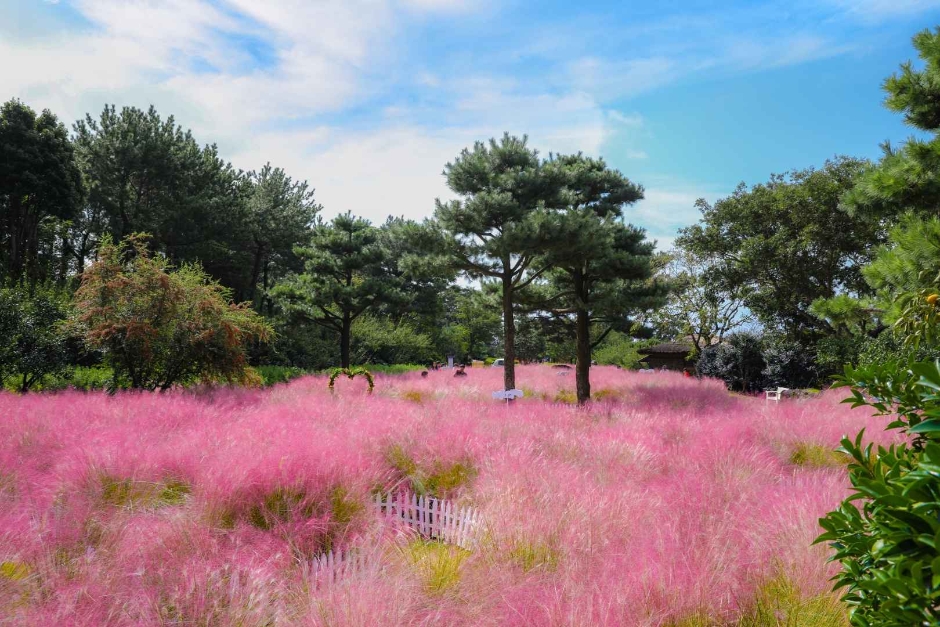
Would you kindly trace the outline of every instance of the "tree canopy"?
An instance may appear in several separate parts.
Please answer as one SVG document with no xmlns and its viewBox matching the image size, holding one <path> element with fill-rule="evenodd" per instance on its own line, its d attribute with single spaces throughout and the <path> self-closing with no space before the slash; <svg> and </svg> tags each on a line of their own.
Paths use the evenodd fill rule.
<svg viewBox="0 0 940 627">
<path fill-rule="evenodd" d="M 870 261 L 876 245 L 884 239 L 883 227 L 879 222 L 860 215 L 851 215 L 840 208 L 840 200 L 866 166 L 866 162 L 845 156 L 827 162 L 820 170 L 811 168 L 772 176 L 769 182 L 748 188 L 742 183 L 733 194 L 712 204 L 700 199 L 697 205 L 702 214 L 700 223 L 681 230 L 677 245 L 693 254 L 716 260 L 707 277 L 723 290 L 747 286 L 744 304 L 766 325 L 795 337 L 812 338 L 832 332 L 827 323 L 813 315 L 809 309 L 814 300 L 844 293 L 857 296 L 870 294 L 871 290 L 861 273 L 861 268 Z"/>
<path fill-rule="evenodd" d="M 46 110 L 37 116 L 33 110 L 17 100 L 11 100 L 0 107 L 0 282 L 16 282 L 26 278 L 32 283 L 51 278 L 65 278 L 61 265 L 43 253 L 46 245 L 54 246 L 55 227 L 74 218 L 78 212 L 84 196 L 83 182 L 66 129 L 50 111 Z"/>
</svg>

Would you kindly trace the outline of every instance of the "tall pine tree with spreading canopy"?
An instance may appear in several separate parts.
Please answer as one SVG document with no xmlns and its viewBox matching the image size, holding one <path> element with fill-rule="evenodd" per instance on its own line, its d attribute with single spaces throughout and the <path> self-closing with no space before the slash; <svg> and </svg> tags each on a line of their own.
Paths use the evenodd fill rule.
<svg viewBox="0 0 940 627">
<path fill-rule="evenodd" d="M 350 367 L 350 347 L 352 324 L 359 316 L 401 299 L 401 292 L 394 278 L 388 274 L 385 264 L 387 252 L 380 244 L 378 230 L 365 220 L 346 213 L 335 217 L 330 224 L 321 224 L 315 228 L 310 247 L 298 248 L 294 251 L 305 260 L 305 272 L 284 281 L 273 290 L 274 297 L 288 313 L 337 332 L 340 339 L 340 357 L 341 367 Z"/>
<path fill-rule="evenodd" d="M 582 404 L 590 400 L 590 371 L 592 350 L 614 330 L 629 331 L 632 324 L 631 315 L 662 305 L 667 290 L 663 284 L 652 281 L 654 243 L 645 240 L 645 231 L 622 222 L 623 207 L 643 198 L 643 189 L 619 172 L 608 168 L 603 160 L 577 155 L 553 157 L 547 165 L 563 172 L 565 182 L 565 206 L 553 215 L 545 232 L 546 240 L 552 243 L 536 261 L 539 267 L 550 268 L 535 295 L 536 307 L 548 313 L 569 330 L 576 339 L 576 387 L 578 404 Z M 602 329 L 592 341 L 592 329 Z"/>
<path fill-rule="evenodd" d="M 444 172 L 449 188 L 462 198 L 449 202 L 437 201 L 435 217 L 450 239 L 452 258 L 457 268 L 473 279 L 491 278 L 498 282 L 501 290 L 504 342 L 504 385 L 507 390 L 515 388 L 515 341 L 514 308 L 518 293 L 548 269 L 537 262 L 549 242 L 546 238 L 545 223 L 552 209 L 560 205 L 564 178 L 558 168 L 546 167 L 535 150 L 528 147 L 526 137 L 519 138 L 506 134 L 498 141 L 492 138 L 488 143 L 478 142 L 470 149 L 464 149 L 455 160 L 445 166 Z"/>
</svg>

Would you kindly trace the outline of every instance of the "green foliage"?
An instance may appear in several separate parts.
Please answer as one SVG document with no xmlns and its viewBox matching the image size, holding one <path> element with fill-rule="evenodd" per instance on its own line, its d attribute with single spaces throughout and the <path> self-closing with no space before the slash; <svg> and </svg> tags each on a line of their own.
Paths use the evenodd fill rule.
<svg viewBox="0 0 940 627">
<path fill-rule="evenodd" d="M 714 260 L 715 264 L 709 271 L 709 279 L 722 289 L 749 286 L 743 302 L 767 326 L 776 327 L 797 338 L 810 339 L 833 332 L 827 324 L 811 313 L 810 305 L 819 298 L 830 298 L 840 293 L 867 296 L 871 291 L 861 274 L 861 267 L 871 258 L 876 246 L 883 238 L 880 222 L 860 215 L 849 215 L 840 208 L 840 199 L 867 165 L 864 161 L 843 157 L 826 163 L 823 168 L 794 171 L 784 175 L 774 175 L 768 183 L 746 188 L 742 183 L 731 196 L 710 204 L 701 199 L 697 204 L 702 213 L 700 224 L 682 230 L 676 245 L 699 256 Z"/>
<path fill-rule="evenodd" d="M 499 299 L 493 290 L 464 288 L 454 286 L 444 293 L 444 308 L 436 326 L 430 331 L 437 356 L 453 354 L 457 360 L 463 362 L 475 358 L 484 358 L 495 353 L 502 327 Z"/>
<path fill-rule="evenodd" d="M 789 577 L 779 576 L 763 584 L 758 591 L 751 608 L 734 623 L 738 627 L 844 627 L 848 624 L 845 606 L 832 594 L 823 594 L 807 598 L 803 596 L 798 587 Z"/>
<path fill-rule="evenodd" d="M 726 343 L 709 346 L 702 351 L 697 364 L 697 369 L 700 375 L 724 380 L 730 390 L 748 392 L 753 392 L 762 389 L 764 385 L 763 371 L 766 365 L 763 356 L 760 336 L 749 333 L 736 333 L 729 336 Z"/>
<path fill-rule="evenodd" d="M 667 291 L 666 286 L 652 279 L 654 243 L 646 240 L 644 230 L 622 222 L 623 207 L 643 198 L 643 190 L 619 172 L 608 168 L 603 160 L 587 158 L 579 154 L 555 157 L 548 163 L 565 174 L 565 206 L 547 220 L 546 230 L 553 245 L 547 246 L 538 257 L 539 265 L 549 269 L 529 305 L 547 314 L 576 340 L 576 384 L 578 403 L 585 403 L 591 398 L 589 373 L 592 349 L 612 330 L 628 331 L 634 324 L 630 317 L 663 304 Z M 594 324 L 603 328 L 592 340 L 591 330 Z"/>
<path fill-rule="evenodd" d="M 671 252 L 657 255 L 654 259 L 657 277 L 671 288 L 664 305 L 654 310 L 645 318 L 657 336 L 669 340 L 691 341 L 696 356 L 706 347 L 723 341 L 725 336 L 752 322 L 754 317 L 745 307 L 745 300 L 752 288 L 744 282 L 726 286 L 712 276 L 720 270 L 720 264 L 714 257 L 698 255 L 688 250 L 678 248 Z"/>
<path fill-rule="evenodd" d="M 936 214 L 936 200 L 940 195 L 940 138 L 937 134 L 940 116 L 940 38 L 940 28 L 933 31 L 925 30 L 913 37 L 914 46 L 923 62 L 923 68 L 916 71 L 910 61 L 901 66 L 901 72 L 887 79 L 883 85 L 887 94 L 885 102 L 889 109 L 904 114 L 906 121 L 922 131 L 933 133 L 934 137 L 926 141 L 912 137 L 899 149 L 894 149 L 887 143 L 884 147 L 884 155 L 878 164 L 864 173 L 844 199 L 845 207 L 852 213 L 890 220 L 911 210 L 923 216 L 931 216 Z"/>
<path fill-rule="evenodd" d="M 265 341 L 270 337 L 271 329 L 249 306 L 229 303 L 229 291 L 208 278 L 201 268 L 189 264 L 172 271 L 164 258 L 150 256 L 141 237 L 133 237 L 116 246 L 106 237 L 98 251 L 98 260 L 83 274 L 81 286 L 74 296 L 76 313 L 71 322 L 88 347 L 103 352 L 106 363 L 114 370 L 115 386 L 125 383 L 133 388 L 166 390 L 177 383 L 196 379 L 248 382 L 250 373 L 246 358 L 246 343 L 253 340 Z"/>
<path fill-rule="evenodd" d="M 38 288 L 31 294 L 25 288 L 0 289 L 0 337 L 4 338 L 0 346 L 0 389 L 6 382 L 21 392 L 26 392 L 41 384 L 46 377 L 53 377 L 67 371 L 69 358 L 68 337 L 62 325 L 68 315 L 68 296 L 51 288 Z"/>
<path fill-rule="evenodd" d="M 284 310 L 292 317 L 322 326 L 338 334 L 340 342 L 340 367 L 350 367 L 350 347 L 353 322 L 362 315 L 403 298 L 403 294 L 386 268 L 387 252 L 379 242 L 379 232 L 368 221 L 354 217 L 348 213 L 335 217 L 331 224 L 317 225 L 310 247 L 296 249 L 297 254 L 306 260 L 304 273 L 290 278 L 275 288 L 274 296 Z"/>
<path fill-rule="evenodd" d="M 355 321 L 352 328 L 351 362 L 363 364 L 370 363 L 392 364 L 405 363 L 428 363 L 434 360 L 435 354 L 430 337 L 417 331 L 415 327 L 406 322 L 394 323 L 390 318 L 364 315 Z"/>
<path fill-rule="evenodd" d="M 818 383 L 822 377 L 816 361 L 817 356 L 810 347 L 804 346 L 798 342 L 779 336 L 765 336 L 761 342 L 761 356 L 764 362 L 764 367 L 761 373 L 763 377 L 762 386 L 769 387 L 807 388 Z"/>
<path fill-rule="evenodd" d="M 426 591 L 434 595 L 442 595 L 450 591 L 458 585 L 463 564 L 470 554 L 467 550 L 454 546 L 435 541 L 415 540 L 408 545 L 405 551 L 408 560 L 417 571 Z"/>
<path fill-rule="evenodd" d="M 247 201 L 247 218 L 251 257 L 251 275 L 247 284 L 246 300 L 251 300 L 259 311 L 263 311 L 268 300 L 267 290 L 288 271 L 302 271 L 303 261 L 294 253 L 294 246 L 310 240 L 311 231 L 321 207 L 314 202 L 313 193 L 306 181 L 293 181 L 282 169 L 266 164 L 259 173 L 251 175 L 251 191 Z"/>
<path fill-rule="evenodd" d="M 552 571 L 556 570 L 561 559 L 561 552 L 553 545 L 548 543 L 532 541 L 520 538 L 513 541 L 512 546 L 508 553 L 511 560 L 519 566 L 525 573 L 537 569 Z"/>
<path fill-rule="evenodd" d="M 132 107 L 105 106 L 97 120 L 88 115 L 74 125 L 76 154 L 84 176 L 90 181 L 88 203 L 71 230 L 71 247 L 80 270 L 106 234 L 116 242 L 134 233 L 149 232 L 151 250 L 164 254 L 175 265 L 200 264 L 207 274 L 231 289 L 238 301 L 250 298 L 249 282 L 253 264 L 253 217 L 247 204 L 253 190 L 252 178 L 223 161 L 214 145 L 201 146 L 189 131 L 178 126 L 173 117 L 162 118 L 152 106 L 146 111 Z"/>
<path fill-rule="evenodd" d="M 262 380 L 264 386 L 270 386 L 288 382 L 293 379 L 304 375 L 305 371 L 301 368 L 286 366 L 267 365 L 265 366 L 257 366 L 253 369 L 258 373 Z"/>
<path fill-rule="evenodd" d="M 63 270 L 68 268 L 68 252 L 55 237 L 61 230 L 47 228 L 53 225 L 62 225 L 77 214 L 84 196 L 83 182 L 66 129 L 50 111 L 45 110 L 38 116 L 27 106 L 17 100 L 12 100 L 0 106 L 0 286 L 26 279 L 32 284 L 40 281 L 65 278 Z"/>
<path fill-rule="evenodd" d="M 930 345 L 921 343 L 917 347 L 906 343 L 892 330 L 887 330 L 876 338 L 866 341 L 858 352 L 857 365 L 861 367 L 866 367 L 893 362 L 900 363 L 933 361 L 940 358 L 940 351 Z M 846 360 L 843 364 L 853 362 Z"/>
<path fill-rule="evenodd" d="M 644 356 L 640 354 L 639 350 L 661 343 L 659 339 L 636 340 L 625 334 L 612 332 L 593 350 L 593 358 L 600 365 L 617 365 L 625 369 L 635 369 L 640 367 L 640 361 Z"/>
<path fill-rule="evenodd" d="M 561 168 L 547 166 L 528 145 L 526 137 L 520 138 L 505 134 L 499 142 L 492 138 L 487 145 L 479 141 L 471 149 L 464 149 L 455 161 L 446 165 L 444 171 L 449 188 L 462 198 L 445 203 L 438 200 L 435 215 L 448 240 L 452 264 L 471 278 L 497 280 L 501 291 L 504 339 L 504 384 L 507 390 L 515 387 L 515 340 L 514 309 L 517 293 L 545 269 L 535 264 L 537 256 L 553 245 L 545 228 L 551 209 L 564 205 L 562 194 L 565 176 Z"/>
<path fill-rule="evenodd" d="M 393 445 L 386 452 L 386 462 L 404 479 L 408 481 L 412 489 L 419 495 L 428 495 L 438 498 L 447 498 L 453 496 L 459 488 L 466 486 L 477 476 L 477 470 L 469 460 L 462 460 L 447 464 L 439 462 L 435 462 L 429 465 L 419 465 L 407 452 L 401 445 Z"/>
<path fill-rule="evenodd" d="M 817 468 L 835 467 L 836 468 L 845 468 L 849 462 L 851 458 L 844 454 L 833 450 L 827 447 L 812 443 L 800 442 L 794 448 L 789 457 L 790 462 L 798 466 Z"/>
<path fill-rule="evenodd" d="M 192 490 L 187 482 L 178 479 L 170 478 L 160 482 L 154 482 L 129 479 L 119 479 L 106 474 L 99 477 L 102 500 L 109 505 L 127 508 L 155 508 L 176 506 L 183 503 Z"/>
<path fill-rule="evenodd" d="M 841 562 L 843 569 L 835 579 L 851 609 L 852 624 L 862 626 L 936 624 L 940 617 L 940 451 L 940 363 L 926 362 L 905 367 L 892 363 L 857 369 L 847 367 L 839 383 L 852 386 L 852 395 L 846 402 L 875 409 L 877 415 L 893 416 L 887 429 L 900 429 L 912 437 L 909 442 L 883 447 L 863 444 L 863 431 L 854 439 L 844 438 L 839 450 L 852 458 L 849 470 L 852 492 L 839 508 L 820 520 L 824 531 L 816 542 L 828 542 L 835 552 L 832 559 Z"/>
</svg>

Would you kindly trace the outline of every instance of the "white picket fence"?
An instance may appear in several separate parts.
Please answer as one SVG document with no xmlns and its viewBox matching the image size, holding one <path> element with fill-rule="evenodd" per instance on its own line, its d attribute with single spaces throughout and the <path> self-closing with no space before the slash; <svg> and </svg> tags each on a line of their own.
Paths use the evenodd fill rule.
<svg viewBox="0 0 940 627">
<path fill-rule="evenodd" d="M 312 560 L 307 574 L 309 582 L 315 587 L 333 584 L 349 576 L 360 575 L 369 572 L 378 572 L 381 568 L 380 555 L 376 551 L 366 552 L 354 549 L 345 550 L 332 550 L 316 557 Z"/>
<path fill-rule="evenodd" d="M 423 537 L 440 540 L 470 550 L 475 546 L 480 526 L 481 517 L 474 508 L 457 506 L 450 501 L 417 495 L 409 492 L 375 494 L 373 501 L 376 511 L 390 522 L 404 525 Z M 313 559 L 310 565 L 308 576 L 314 587 L 332 584 L 347 577 L 382 570 L 381 555 L 377 550 L 365 551 L 353 548 L 346 550 L 332 550 Z"/>
<path fill-rule="evenodd" d="M 388 519 L 399 521 L 415 531 L 423 537 L 441 540 L 471 551 L 475 543 L 480 525 L 480 515 L 475 509 L 468 507 L 459 507 L 450 501 L 417 495 L 407 492 L 376 494 L 373 503 L 377 511 Z"/>
</svg>

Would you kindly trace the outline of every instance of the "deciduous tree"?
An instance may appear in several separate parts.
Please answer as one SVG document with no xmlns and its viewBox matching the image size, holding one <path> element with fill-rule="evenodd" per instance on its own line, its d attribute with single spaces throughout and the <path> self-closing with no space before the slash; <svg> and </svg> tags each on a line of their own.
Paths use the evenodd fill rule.
<svg viewBox="0 0 940 627">
<path fill-rule="evenodd" d="M 198 265 L 186 264 L 174 269 L 163 256 L 149 253 L 144 237 L 134 235 L 119 244 L 113 244 L 108 235 L 103 239 L 95 262 L 86 269 L 74 298 L 76 313 L 71 325 L 83 338 L 89 348 L 100 350 L 115 373 L 115 385 L 126 384 L 133 388 L 165 391 L 175 384 L 197 379 L 247 382 L 250 378 L 246 356 L 246 345 L 251 341 L 267 341 L 271 335 L 270 328 L 248 303 L 235 304 L 230 301 L 230 291 L 208 277 Z"/>
</svg>

